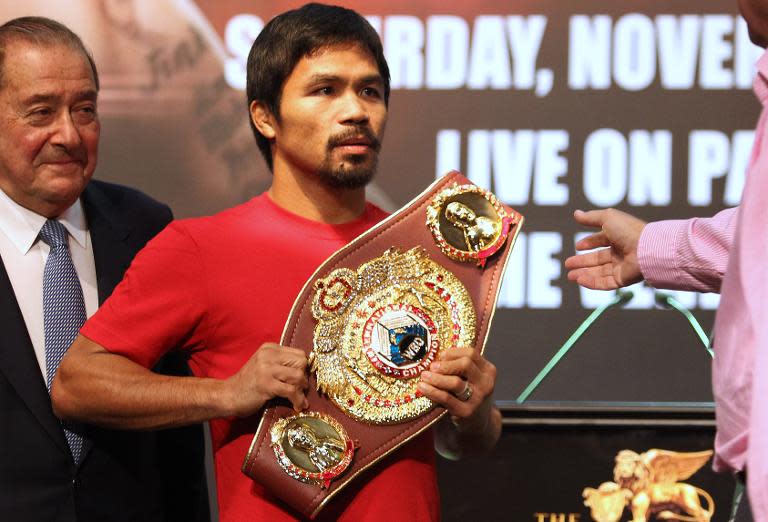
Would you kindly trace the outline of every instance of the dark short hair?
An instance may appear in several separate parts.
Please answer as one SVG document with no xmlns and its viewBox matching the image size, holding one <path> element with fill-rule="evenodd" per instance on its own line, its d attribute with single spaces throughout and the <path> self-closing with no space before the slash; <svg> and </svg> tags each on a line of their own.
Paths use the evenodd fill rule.
<svg viewBox="0 0 768 522">
<path fill-rule="evenodd" d="M 262 102 L 279 122 L 279 108 L 283 86 L 287 78 L 301 59 L 314 53 L 320 49 L 339 44 L 357 44 L 368 50 L 375 60 L 384 83 L 384 102 L 388 103 L 390 88 L 389 70 L 379 36 L 367 20 L 353 10 L 337 6 L 309 3 L 300 8 L 283 13 L 272 19 L 263 29 L 256 39 L 250 51 L 247 62 L 247 79 L 246 88 L 248 107 L 254 101 Z M 271 171 L 273 164 L 269 140 L 258 131 L 249 116 L 250 123 L 260 150 Z"/>
<path fill-rule="evenodd" d="M 95 63 L 91 54 L 85 46 L 79 36 L 64 25 L 54 20 L 43 17 L 30 16 L 13 19 L 0 26 L 0 88 L 4 82 L 4 62 L 7 47 L 13 42 L 23 41 L 42 46 L 64 45 L 80 52 L 85 56 L 91 68 L 96 89 L 99 90 L 99 79 Z"/>
</svg>

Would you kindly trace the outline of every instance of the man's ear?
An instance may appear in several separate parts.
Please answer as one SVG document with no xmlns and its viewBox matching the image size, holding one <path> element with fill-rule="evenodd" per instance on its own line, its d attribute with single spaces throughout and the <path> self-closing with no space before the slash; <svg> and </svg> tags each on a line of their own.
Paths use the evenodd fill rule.
<svg viewBox="0 0 768 522">
<path fill-rule="evenodd" d="M 251 101 L 249 109 L 252 122 L 258 131 L 268 140 L 275 138 L 276 132 L 276 124 L 275 119 L 271 112 L 262 101 Z"/>
</svg>

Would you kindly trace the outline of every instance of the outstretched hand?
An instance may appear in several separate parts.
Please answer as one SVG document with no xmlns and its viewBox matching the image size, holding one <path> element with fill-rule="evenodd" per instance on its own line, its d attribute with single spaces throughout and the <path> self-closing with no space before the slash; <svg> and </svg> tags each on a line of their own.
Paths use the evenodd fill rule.
<svg viewBox="0 0 768 522">
<path fill-rule="evenodd" d="M 565 262 L 568 279 L 590 289 L 611 290 L 631 285 L 643 279 L 637 259 L 637 249 L 641 233 L 646 223 L 632 215 L 613 209 L 586 211 L 578 210 L 574 211 L 574 219 L 582 225 L 601 229 L 576 243 L 576 250 L 590 250 L 602 247 L 608 247 L 595 251 L 568 257 Z"/>
</svg>

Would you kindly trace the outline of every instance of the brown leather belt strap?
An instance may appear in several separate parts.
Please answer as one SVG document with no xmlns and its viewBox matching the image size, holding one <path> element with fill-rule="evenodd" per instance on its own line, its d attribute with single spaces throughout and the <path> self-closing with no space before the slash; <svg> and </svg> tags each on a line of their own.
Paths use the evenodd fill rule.
<svg viewBox="0 0 768 522">
<path fill-rule="evenodd" d="M 475 321 L 474 349 L 483 351 L 495 309 L 501 278 L 515 239 L 523 222 L 522 216 L 508 207 L 502 207 L 508 216 L 503 225 L 509 230 L 507 240 L 487 247 L 477 236 L 484 231 L 473 230 L 465 235 L 467 244 L 477 246 L 481 257 L 478 263 L 461 261 L 446 256 L 446 244 L 439 245 L 426 223 L 430 204 L 437 195 L 456 185 L 472 185 L 463 175 L 454 171 L 438 180 L 410 203 L 332 255 L 315 273 L 306 284 L 296 300 L 283 333 L 281 344 L 302 349 L 309 354 L 313 349 L 314 330 L 318 322 L 313 315 L 312 304 L 317 282 L 342 267 L 353 270 L 394 248 L 399 252 L 406 252 L 416 247 L 423 249 L 428 257 L 461 281 L 474 305 Z M 307 517 L 313 518 L 336 494 L 382 459 L 429 428 L 446 412 L 438 406 L 413 419 L 395 424 L 373 424 L 359 421 L 344 413 L 330 399 L 316 391 L 316 375 L 311 375 L 308 395 L 309 411 L 319 416 L 325 416 L 342 425 L 350 440 L 356 444 L 356 450 L 344 454 L 353 456 L 348 467 L 336 476 L 326 469 L 329 479 L 307 484 L 299 470 L 292 474 L 286 471 L 284 455 L 281 465 L 272 444 L 271 431 L 276 423 L 285 423 L 284 418 L 296 415 L 292 408 L 279 404 L 273 404 L 265 410 L 242 469 L 245 474 L 267 487 L 271 492 Z M 332 440 L 311 456 L 320 468 L 326 451 L 343 451 L 338 442 L 312 432 L 320 440 Z"/>
</svg>

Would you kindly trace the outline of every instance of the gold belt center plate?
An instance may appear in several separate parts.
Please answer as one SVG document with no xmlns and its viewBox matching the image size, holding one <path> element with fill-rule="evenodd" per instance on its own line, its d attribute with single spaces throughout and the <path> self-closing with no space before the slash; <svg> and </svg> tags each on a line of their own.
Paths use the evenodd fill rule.
<svg viewBox="0 0 768 522">
<path fill-rule="evenodd" d="M 313 315 L 316 320 L 313 351 L 310 357 L 312 371 L 316 374 L 318 391 L 328 396 L 333 403 L 352 418 L 372 424 L 390 424 L 408 421 L 428 412 L 435 405 L 417 390 L 419 376 L 444 351 L 456 346 L 474 346 L 476 331 L 476 319 L 473 304 L 465 287 L 456 276 L 429 257 L 423 249 L 417 247 L 406 252 L 390 249 L 381 256 L 361 265 L 355 270 L 344 268 L 335 270 L 315 283 L 312 306 Z"/>
</svg>

